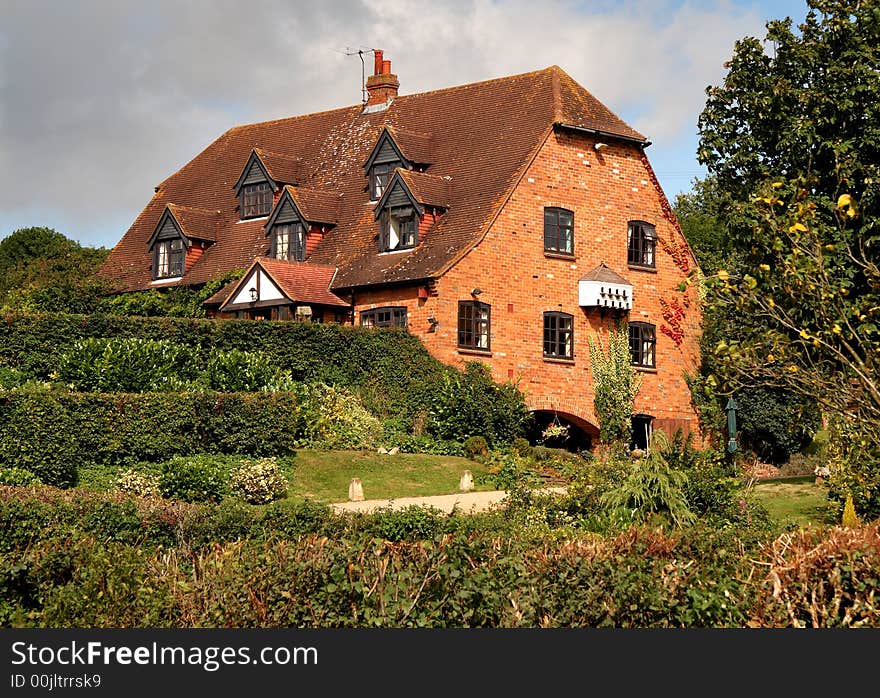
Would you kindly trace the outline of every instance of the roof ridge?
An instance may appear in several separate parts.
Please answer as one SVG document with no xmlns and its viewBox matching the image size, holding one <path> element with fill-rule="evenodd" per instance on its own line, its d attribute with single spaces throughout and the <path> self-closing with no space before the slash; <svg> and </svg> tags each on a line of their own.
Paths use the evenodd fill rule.
<svg viewBox="0 0 880 698">
<path fill-rule="evenodd" d="M 207 213 L 214 215 L 220 214 L 222 210 L 218 209 L 207 209 L 196 207 L 188 206 L 171 202 L 166 204 L 166 207 L 173 207 L 185 211 L 191 211 Z"/>
</svg>

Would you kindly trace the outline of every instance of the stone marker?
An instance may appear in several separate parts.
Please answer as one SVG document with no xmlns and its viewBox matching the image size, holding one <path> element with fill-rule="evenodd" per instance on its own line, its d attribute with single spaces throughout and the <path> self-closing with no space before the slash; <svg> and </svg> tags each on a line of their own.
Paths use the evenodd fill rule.
<svg viewBox="0 0 880 698">
<path fill-rule="evenodd" d="M 474 483 L 471 471 L 465 470 L 462 475 L 460 481 L 459 487 L 460 491 L 464 492 L 468 492 L 472 490 L 474 486 Z"/>
<path fill-rule="evenodd" d="M 364 497 L 362 485 L 360 478 L 352 478 L 349 488 L 348 495 L 348 499 L 351 501 L 363 501 Z"/>
</svg>

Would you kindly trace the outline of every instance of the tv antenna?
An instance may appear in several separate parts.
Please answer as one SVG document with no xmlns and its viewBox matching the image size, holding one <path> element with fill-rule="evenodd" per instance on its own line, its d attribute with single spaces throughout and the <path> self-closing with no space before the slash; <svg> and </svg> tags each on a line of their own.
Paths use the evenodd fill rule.
<svg viewBox="0 0 880 698">
<path fill-rule="evenodd" d="M 355 55 L 359 56 L 362 64 L 362 103 L 365 104 L 368 102 L 365 85 L 365 70 L 364 53 L 373 53 L 375 49 L 369 48 L 355 50 L 347 46 L 343 53 L 347 56 L 353 56 Z"/>
</svg>

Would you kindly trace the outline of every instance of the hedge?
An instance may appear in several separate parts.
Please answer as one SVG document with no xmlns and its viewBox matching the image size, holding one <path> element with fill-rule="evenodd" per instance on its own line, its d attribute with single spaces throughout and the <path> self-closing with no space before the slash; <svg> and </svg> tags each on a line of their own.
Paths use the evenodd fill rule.
<svg viewBox="0 0 880 698">
<path fill-rule="evenodd" d="M 388 513 L 358 518 L 336 516 L 311 504 L 260 509 L 230 504 L 197 506 L 151 500 L 132 501 L 120 497 L 0 487 L 0 529 L 11 533 L 0 539 L 0 625 L 55 627 L 439 627 L 880 627 L 880 613 L 874 598 L 880 566 L 880 533 L 877 526 L 792 532 L 745 548 L 737 532 L 697 528 L 674 533 L 634 527 L 615 537 L 524 540 L 515 531 L 456 531 L 449 526 L 460 517 L 398 511 L 394 532 L 408 515 L 408 527 L 428 530 L 423 539 L 389 543 L 364 534 L 389 528 Z"/>
<path fill-rule="evenodd" d="M 0 319 L 0 363 L 37 378 L 48 378 L 53 372 L 58 356 L 78 340 L 89 338 L 129 337 L 170 341 L 203 350 L 225 350 L 259 351 L 273 363 L 307 382 L 321 382 L 359 389 L 369 408 L 380 417 L 414 413 L 426 405 L 426 390 L 450 369 L 430 354 L 418 338 L 403 330 L 381 330 L 333 324 L 145 317 L 125 317 L 101 315 L 30 314 L 6 313 Z"/>
<path fill-rule="evenodd" d="M 110 465 L 130 465 L 142 461 L 160 462 L 177 455 L 189 455 L 202 452 L 261 456 L 284 455 L 292 452 L 308 434 L 302 395 L 291 392 L 265 393 L 153 393 L 131 394 L 70 393 L 52 391 L 0 392 L 0 464 L 30 471 L 47 484 L 65 487 L 75 484 L 77 464 L 85 461 Z"/>
</svg>

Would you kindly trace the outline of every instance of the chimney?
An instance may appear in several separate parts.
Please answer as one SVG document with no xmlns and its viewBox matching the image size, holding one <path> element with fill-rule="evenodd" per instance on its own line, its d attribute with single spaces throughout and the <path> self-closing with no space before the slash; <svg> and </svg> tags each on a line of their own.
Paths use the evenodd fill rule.
<svg viewBox="0 0 880 698">
<path fill-rule="evenodd" d="M 396 75 L 391 73 L 391 60 L 384 60 L 383 50 L 374 49 L 374 74 L 368 77 L 366 84 L 368 95 L 367 106 L 383 105 L 398 95 L 399 82 Z"/>
</svg>

